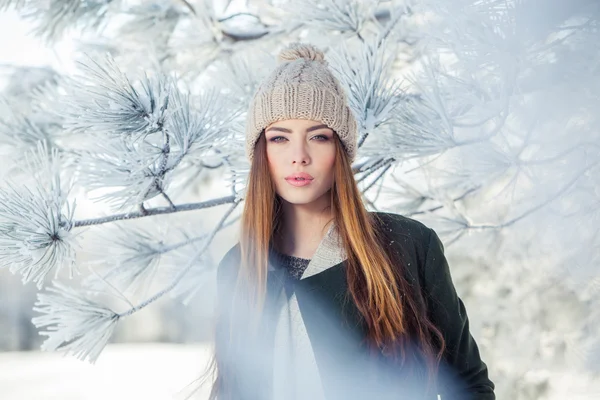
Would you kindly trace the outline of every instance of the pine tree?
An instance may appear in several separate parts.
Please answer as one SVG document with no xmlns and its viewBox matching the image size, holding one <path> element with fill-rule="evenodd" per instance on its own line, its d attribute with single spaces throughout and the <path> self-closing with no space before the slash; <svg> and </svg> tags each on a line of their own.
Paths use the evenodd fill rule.
<svg viewBox="0 0 600 400">
<path fill-rule="evenodd" d="M 0 265 L 22 276 L 23 283 L 34 282 L 39 290 L 33 323 L 47 339 L 42 346 L 95 362 L 119 322 L 169 294 L 189 304 L 216 264 L 207 254 L 218 232 L 237 223 L 249 166 L 243 153 L 244 112 L 258 83 L 274 65 L 276 52 L 289 41 L 309 41 L 322 49 L 344 87 L 359 125 L 359 154 L 353 168 L 369 209 L 386 209 L 430 223 L 442 237 L 453 259 L 452 270 L 472 315 L 483 323 L 474 326 L 504 398 L 538 398 L 551 392 L 551 377 L 568 367 L 597 372 L 600 290 L 600 171 L 598 2 L 591 0 L 366 0 L 212 1 L 0 0 L 0 9 L 15 9 L 36 25 L 32 33 L 51 46 L 69 35 L 79 35 L 76 73 L 38 69 L 17 69 L 3 94 L 0 136 L 9 160 L 0 194 Z M 76 198 L 86 194 L 111 210 L 108 215 L 76 219 Z M 79 263 L 83 231 L 102 238 L 92 260 Z M 528 371 L 544 368 L 547 372 L 541 383 L 521 380 Z M 228 193 L 213 197 L 207 187 L 216 183 Z M 202 212 L 216 220 L 208 227 Z"/>
</svg>

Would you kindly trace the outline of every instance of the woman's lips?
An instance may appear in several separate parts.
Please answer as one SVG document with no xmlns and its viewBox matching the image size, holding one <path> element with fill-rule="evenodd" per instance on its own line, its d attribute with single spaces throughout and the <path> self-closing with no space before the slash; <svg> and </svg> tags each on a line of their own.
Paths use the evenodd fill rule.
<svg viewBox="0 0 600 400">
<path fill-rule="evenodd" d="M 299 179 L 286 179 L 287 182 L 292 185 L 298 187 L 309 185 L 312 181 L 312 179 L 303 179 L 305 180 Z"/>
</svg>

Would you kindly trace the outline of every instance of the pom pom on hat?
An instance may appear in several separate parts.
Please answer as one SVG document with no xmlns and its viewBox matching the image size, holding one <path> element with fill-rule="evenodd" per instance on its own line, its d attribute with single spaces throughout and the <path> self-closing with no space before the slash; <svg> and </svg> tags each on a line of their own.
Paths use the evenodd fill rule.
<svg viewBox="0 0 600 400">
<path fill-rule="evenodd" d="M 280 51 L 278 58 L 279 62 L 294 61 L 294 60 L 302 58 L 308 61 L 324 61 L 324 53 L 319 49 L 311 44 L 305 43 L 293 42 L 287 46 L 287 47 Z"/>
</svg>

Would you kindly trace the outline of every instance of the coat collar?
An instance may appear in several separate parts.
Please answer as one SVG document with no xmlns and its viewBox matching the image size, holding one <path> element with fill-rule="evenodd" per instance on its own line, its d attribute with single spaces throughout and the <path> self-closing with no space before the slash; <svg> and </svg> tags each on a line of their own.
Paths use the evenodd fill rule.
<svg viewBox="0 0 600 400">
<path fill-rule="evenodd" d="M 322 239 L 301 278 L 302 279 L 315 275 L 328 269 L 346 260 L 347 256 L 340 236 L 334 221 L 330 225 L 327 232 Z"/>
<path fill-rule="evenodd" d="M 335 221 L 332 221 L 329 226 L 328 230 L 319 244 L 305 271 L 300 279 L 304 279 L 317 274 L 343 262 L 347 259 L 347 255 L 337 228 Z M 274 259 L 272 256 L 269 263 L 269 270 L 276 270 L 277 268 L 273 265 Z"/>
</svg>

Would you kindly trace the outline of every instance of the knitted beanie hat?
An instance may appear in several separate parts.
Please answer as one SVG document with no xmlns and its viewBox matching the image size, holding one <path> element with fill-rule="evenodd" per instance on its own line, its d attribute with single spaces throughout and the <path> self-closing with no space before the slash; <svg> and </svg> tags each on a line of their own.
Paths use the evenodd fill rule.
<svg viewBox="0 0 600 400">
<path fill-rule="evenodd" d="M 351 162 L 355 159 L 357 144 L 357 122 L 348 106 L 345 93 L 339 82 L 330 71 L 323 52 L 314 46 L 306 43 L 293 42 L 278 54 L 278 66 L 259 86 L 251 102 L 246 119 L 246 154 L 251 162 L 253 158 L 255 145 L 263 129 L 274 122 L 289 119 L 304 119 L 320 121 L 336 132 L 342 142 Z"/>
</svg>

